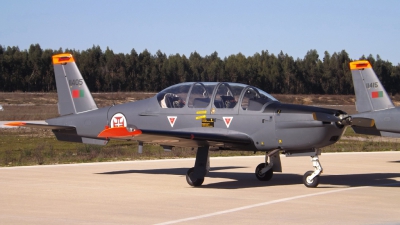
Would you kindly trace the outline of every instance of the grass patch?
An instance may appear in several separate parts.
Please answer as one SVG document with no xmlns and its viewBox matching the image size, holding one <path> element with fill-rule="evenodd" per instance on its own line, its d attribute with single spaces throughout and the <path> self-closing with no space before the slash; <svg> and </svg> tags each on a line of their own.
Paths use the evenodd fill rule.
<svg viewBox="0 0 400 225">
<path fill-rule="evenodd" d="M 0 166 L 14 166 L 75 163 L 117 161 L 174 158 L 182 158 L 195 157 L 196 151 L 189 148 L 181 148 L 177 147 L 170 151 L 164 151 L 162 147 L 150 144 L 144 145 L 142 155 L 137 152 L 138 147 L 137 142 L 133 141 L 111 140 L 107 146 L 88 145 L 79 143 L 62 142 L 55 139 L 51 131 L 46 130 L 23 128 L 15 129 L 0 129 Z M 372 151 L 398 151 L 400 148 L 400 143 L 396 142 L 384 141 L 371 137 L 355 134 L 352 129 L 347 129 L 344 135 L 346 137 L 367 137 L 367 141 L 348 140 L 344 138 L 339 141 L 335 144 L 322 149 L 323 152 L 349 152 Z M 210 151 L 210 157 L 227 156 L 242 156 L 255 155 L 250 151 Z M 256 155 L 264 155 L 264 152 L 257 152 Z"/>
<path fill-rule="evenodd" d="M 0 166 L 14 166 L 90 162 L 155 159 L 170 158 L 180 158 L 195 157 L 196 151 L 189 148 L 175 148 L 169 152 L 165 152 L 162 147 L 149 144 L 144 146 L 142 155 L 137 152 L 137 143 L 133 141 L 124 141 L 112 140 L 107 146 L 99 146 L 57 141 L 50 130 L 20 128 L 18 129 L 0 129 Z M 57 93 L 30 93 L 16 92 L 14 93 L 0 93 L 0 104 L 5 108 L 0 113 L 0 120 L 43 120 L 58 116 L 57 99 Z M 345 131 L 344 138 L 333 145 L 323 148 L 322 152 L 389 151 L 398 151 L 400 143 L 389 141 L 375 137 L 356 134 L 350 128 Z M 350 114 L 355 113 L 354 96 L 328 95 L 274 95 L 284 103 L 306 104 L 310 105 L 317 104 L 328 104 L 330 108 L 340 109 Z M 155 93 L 119 92 L 115 93 L 92 93 L 98 107 L 145 99 L 155 95 Z M 211 151 L 209 155 L 213 157 L 222 156 L 240 156 L 255 155 L 249 151 Z M 399 100 L 400 96 L 395 95 L 395 99 Z M 258 153 L 260 155 L 264 155 L 263 151 Z M 356 140 L 360 137 L 364 140 Z"/>
<path fill-rule="evenodd" d="M 363 152 L 384 151 L 398 151 L 400 148 L 400 143 L 396 142 L 380 141 L 362 141 L 350 140 L 352 141 L 345 140 L 341 140 L 336 143 L 336 144 L 325 147 L 321 150 L 324 152 Z"/>
<path fill-rule="evenodd" d="M 62 142 L 53 137 L 51 131 L 25 128 L 17 128 L 15 129 L 0 129 L 0 166 L 17 166 L 32 165 L 77 163 L 134 160 L 160 159 L 169 158 L 182 158 L 195 157 L 196 151 L 191 148 L 181 148 L 177 147 L 170 151 L 164 151 L 161 146 L 149 144 L 144 145 L 142 155 L 137 152 L 138 146 L 136 141 L 111 140 L 106 146 L 90 145 L 78 143 Z M 220 156 L 253 155 L 253 152 L 245 151 L 211 151 L 210 156 L 215 157 Z"/>
<path fill-rule="evenodd" d="M 365 151 L 363 152 L 382 151 L 398 151 L 400 148 L 400 141 L 395 138 L 387 138 L 367 135 L 357 134 L 350 128 L 347 128 L 342 138 L 336 143 L 332 145 L 322 148 L 323 152 L 360 152 Z"/>
</svg>

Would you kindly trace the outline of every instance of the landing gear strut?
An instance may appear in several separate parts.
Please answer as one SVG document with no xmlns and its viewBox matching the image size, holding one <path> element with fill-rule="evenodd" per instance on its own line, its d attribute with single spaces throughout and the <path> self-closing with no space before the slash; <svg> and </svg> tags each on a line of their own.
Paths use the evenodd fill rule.
<svg viewBox="0 0 400 225">
<path fill-rule="evenodd" d="M 323 169 L 319 161 L 318 155 L 314 155 L 316 156 L 312 156 L 313 167 L 315 168 L 314 171 L 308 171 L 304 174 L 303 178 L 303 182 L 306 187 L 313 188 L 317 187 L 320 181 L 320 174 L 322 173 Z"/>
<path fill-rule="evenodd" d="M 255 174 L 258 180 L 263 181 L 268 181 L 273 177 L 273 173 L 274 169 L 273 168 L 275 164 L 280 164 L 279 151 L 280 150 L 275 150 L 268 153 L 266 153 L 265 159 L 265 163 L 262 163 L 257 166 L 255 170 Z M 278 158 L 278 160 L 275 159 Z"/>
<path fill-rule="evenodd" d="M 209 157 L 209 147 L 207 146 L 205 147 L 199 147 L 197 151 L 196 156 L 195 166 L 187 171 L 186 178 L 187 183 L 191 186 L 201 186 L 204 181 L 204 178 L 210 168 Z"/>
</svg>

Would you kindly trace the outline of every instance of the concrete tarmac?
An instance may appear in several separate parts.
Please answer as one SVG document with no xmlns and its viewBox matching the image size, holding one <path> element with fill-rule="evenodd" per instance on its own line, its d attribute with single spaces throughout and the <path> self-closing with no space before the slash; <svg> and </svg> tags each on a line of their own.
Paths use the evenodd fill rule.
<svg viewBox="0 0 400 225">
<path fill-rule="evenodd" d="M 309 157 L 282 157 L 283 173 L 275 173 L 271 181 L 264 182 L 258 181 L 254 174 L 255 167 L 264 160 L 263 156 L 211 158 L 211 169 L 202 187 L 194 188 L 187 185 L 185 178 L 186 169 L 193 166 L 195 159 L 178 159 L 60 165 L 0 168 L 0 224 L 162 224 L 400 224 L 400 152 L 379 152 L 377 153 L 335 153 L 323 154 L 320 158 L 324 171 L 319 188 L 306 188 L 302 183 L 302 175 L 308 170 L 312 170 L 312 164 Z"/>
</svg>

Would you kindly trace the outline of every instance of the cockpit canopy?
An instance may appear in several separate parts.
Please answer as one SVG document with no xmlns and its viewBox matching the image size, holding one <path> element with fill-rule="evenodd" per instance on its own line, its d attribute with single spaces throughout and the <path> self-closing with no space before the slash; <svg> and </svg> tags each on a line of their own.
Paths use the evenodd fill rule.
<svg viewBox="0 0 400 225">
<path fill-rule="evenodd" d="M 212 103 L 212 107 L 220 109 L 235 109 L 238 107 L 242 108 L 243 110 L 258 111 L 262 109 L 265 104 L 277 101 L 273 96 L 255 87 L 243 84 L 222 82 L 221 83 L 215 82 L 188 82 L 171 86 L 163 90 L 156 95 L 161 108 L 182 108 L 186 107 L 191 108 L 208 108 Z"/>
</svg>

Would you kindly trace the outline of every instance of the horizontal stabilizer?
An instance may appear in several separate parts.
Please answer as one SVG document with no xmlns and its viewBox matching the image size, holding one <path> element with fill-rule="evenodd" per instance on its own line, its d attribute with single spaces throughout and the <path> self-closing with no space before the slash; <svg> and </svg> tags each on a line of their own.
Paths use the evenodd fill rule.
<svg viewBox="0 0 400 225">
<path fill-rule="evenodd" d="M 385 131 L 381 131 L 374 127 L 373 128 L 357 127 L 352 127 L 355 133 L 360 134 L 370 135 L 386 137 L 399 138 L 400 138 L 400 133 L 390 132 Z"/>
<path fill-rule="evenodd" d="M 351 128 L 353 129 L 353 131 L 358 134 L 372 135 L 379 136 L 381 135 L 379 130 L 378 130 L 374 127 L 375 128 L 371 128 L 359 127 L 355 126 Z"/>
<path fill-rule="evenodd" d="M 34 123 L 30 123 L 26 122 L 14 121 L 16 122 L 11 122 L 4 124 L 7 126 L 11 126 L 28 127 L 36 128 L 47 129 L 75 129 L 75 127 L 67 126 L 53 125 Z"/>
<path fill-rule="evenodd" d="M 106 145 L 108 142 L 109 141 L 103 138 L 99 138 L 83 137 L 77 134 L 77 130 L 75 129 L 54 129 L 53 132 L 57 139 L 57 140 L 61 141 L 72 142 L 88 144 L 101 145 Z"/>
<path fill-rule="evenodd" d="M 381 132 L 381 136 L 386 137 L 400 138 L 400 133 L 388 132 L 381 131 L 380 134 Z"/>
<path fill-rule="evenodd" d="M 80 142 L 86 144 L 101 145 L 106 145 L 108 142 L 108 140 L 103 139 L 87 138 L 83 137 L 81 138 L 82 142 Z"/>
</svg>

